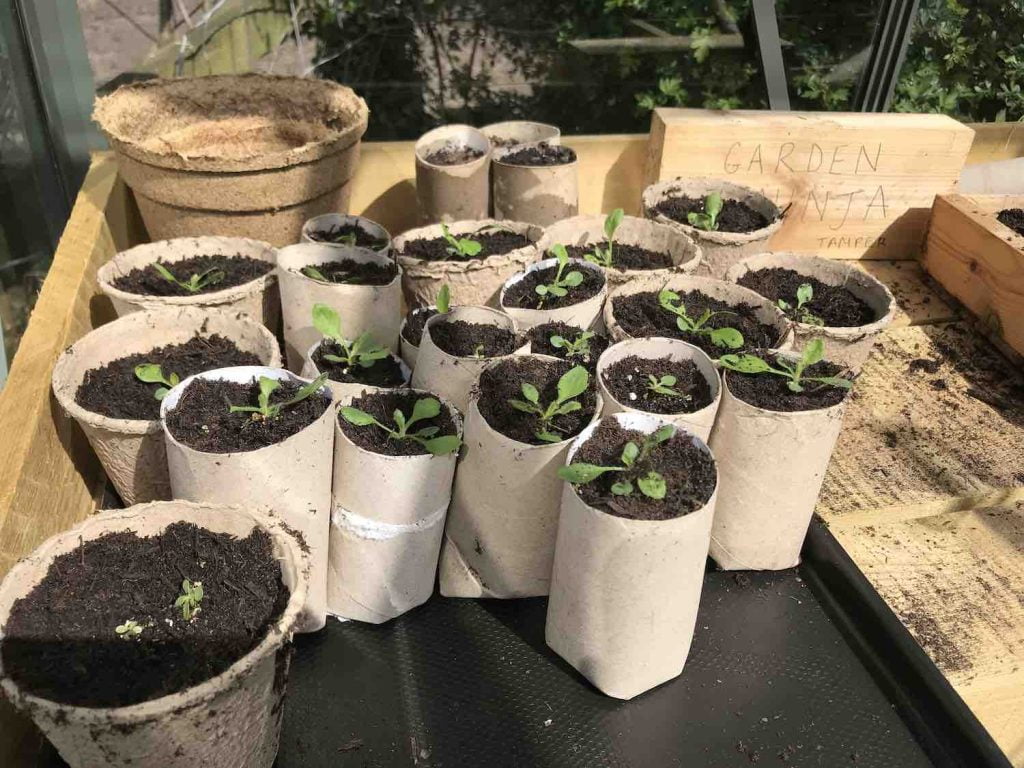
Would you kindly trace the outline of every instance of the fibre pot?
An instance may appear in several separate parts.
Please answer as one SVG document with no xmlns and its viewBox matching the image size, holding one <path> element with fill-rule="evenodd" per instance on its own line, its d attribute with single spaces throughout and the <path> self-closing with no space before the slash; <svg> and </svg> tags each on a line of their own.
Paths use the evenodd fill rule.
<svg viewBox="0 0 1024 768">
<path fill-rule="evenodd" d="M 569 482 L 563 485 L 545 634 L 547 644 L 602 692 L 618 699 L 630 699 L 681 674 L 692 642 L 700 600 L 716 499 L 715 494 L 698 510 L 666 520 L 631 519 L 616 516 L 586 504 Z M 650 434 L 667 422 L 652 415 L 620 412 L 612 416 L 622 427 Z M 574 440 L 566 458 L 567 464 L 596 428 L 594 423 Z M 690 436 L 696 446 L 709 453 L 703 440 Z"/>
<path fill-rule="evenodd" d="M 335 403 L 356 396 L 364 391 L 378 391 L 386 388 L 360 383 L 341 382 L 328 378 L 325 383 L 332 391 Z M 317 340 L 308 350 L 305 356 L 300 376 L 312 380 L 319 376 L 322 372 L 317 366 L 313 358 L 314 353 L 322 342 Z M 411 379 L 411 370 L 400 357 L 392 353 L 390 356 L 401 368 L 403 376 L 403 383 L 397 386 L 408 387 Z"/>
<path fill-rule="evenodd" d="M 731 266 L 747 255 L 764 251 L 772 235 L 779 230 L 782 224 L 782 210 L 768 198 L 755 190 L 732 183 L 716 179 L 678 179 L 655 183 L 643 191 L 642 202 L 644 216 L 662 224 L 673 227 L 694 240 L 701 248 L 702 260 L 697 274 L 723 279 Z M 765 217 L 769 222 L 766 226 L 750 232 L 736 233 L 704 230 L 684 222 L 677 221 L 653 210 L 665 199 L 682 196 L 700 199 L 713 192 L 718 192 L 724 200 L 735 200 L 745 204 Z"/>
<path fill-rule="evenodd" d="M 215 453 L 196 450 L 177 440 L 167 427 L 167 416 L 191 384 L 199 378 L 245 383 L 262 376 L 284 381 L 308 383 L 285 370 L 256 366 L 242 366 L 215 370 L 188 378 L 170 391 L 161 403 L 161 420 L 166 446 L 171 488 L 173 498 L 199 502 L 271 507 L 284 523 L 302 534 L 310 560 L 310 584 L 296 632 L 313 632 L 323 627 L 326 620 L 326 571 L 331 493 L 331 470 L 334 434 L 333 420 L 335 409 L 331 404 L 317 420 L 297 433 L 275 444 L 254 450 L 228 453 Z M 325 387 L 320 391 L 330 397 L 330 389 Z"/>
<path fill-rule="evenodd" d="M 148 233 L 153 240 L 200 235 L 249 236 L 280 246 L 297 242 L 304 222 L 319 213 L 346 212 L 359 157 L 359 142 L 367 126 L 369 113 L 364 101 L 348 88 L 327 80 L 248 74 L 159 79 L 122 86 L 111 95 L 98 98 L 93 115 L 117 156 L 120 174 L 134 193 Z"/>
<path fill-rule="evenodd" d="M 489 124 L 480 129 L 488 138 L 494 147 L 500 147 L 532 143 L 543 141 L 553 145 L 560 145 L 561 130 L 556 126 L 538 122 L 522 120 L 514 120 Z"/>
<path fill-rule="evenodd" d="M 329 245 L 345 245 L 340 243 L 332 243 L 318 240 L 312 236 L 315 232 L 326 231 L 341 227 L 358 227 L 383 244 L 371 249 L 386 255 L 390 254 L 391 244 L 391 236 L 387 229 L 380 224 L 368 218 L 352 214 L 328 213 L 311 218 L 304 223 L 301 233 L 301 242 Z"/>
<path fill-rule="evenodd" d="M 444 455 L 392 456 L 374 452 L 357 445 L 336 425 L 334 479 L 328 574 L 328 613 L 370 623 L 383 623 L 427 601 L 433 592 L 439 552 L 450 498 L 458 451 Z M 458 436 L 462 436 L 461 414 L 447 401 L 440 402 L 453 418 Z M 412 390 L 425 397 L 438 397 L 427 391 Z M 341 405 L 351 405 L 352 396 L 341 401 Z"/>
<path fill-rule="evenodd" d="M 489 203 L 489 171 L 491 159 L 491 146 L 487 137 L 478 129 L 467 125 L 456 124 L 442 126 L 427 132 L 418 139 L 414 147 L 416 170 L 416 188 L 420 211 L 420 220 L 424 223 L 487 218 Z M 429 155 L 449 145 L 469 147 L 484 154 L 467 162 L 451 165 L 438 164 L 427 159 Z"/>
<path fill-rule="evenodd" d="M 495 153 L 492 163 L 493 193 L 493 208 L 495 217 L 527 222 L 545 227 L 562 220 L 577 215 L 579 208 L 579 169 L 578 160 L 559 165 L 531 166 L 514 164 L 503 159 L 511 149 L 504 149 Z"/>
<path fill-rule="evenodd" d="M 564 272 L 583 270 L 599 274 L 604 282 L 599 293 L 572 305 L 559 308 L 545 309 L 521 308 L 508 305 L 505 300 L 507 291 L 527 277 L 531 272 L 557 266 L 557 258 L 547 258 L 529 265 L 524 272 L 517 273 L 508 279 L 502 288 L 499 299 L 501 311 L 513 318 L 519 330 L 526 331 L 538 325 L 555 322 L 562 322 L 585 329 L 590 329 L 596 324 L 602 326 L 602 310 L 607 296 L 608 288 L 604 270 L 597 266 L 579 259 L 571 259 Z"/>
<path fill-rule="evenodd" d="M 281 358 L 277 340 L 267 329 L 246 314 L 186 306 L 131 313 L 90 332 L 61 354 L 54 367 L 52 378 L 53 392 L 62 409 L 79 424 L 122 500 L 129 505 L 139 502 L 171 498 L 164 441 L 158 419 L 148 420 L 113 418 L 85 409 L 76 402 L 76 394 L 87 372 L 121 358 L 171 344 L 184 343 L 198 334 L 209 336 L 217 334 L 230 340 L 242 351 L 252 352 L 267 366 L 280 367 Z"/>
<path fill-rule="evenodd" d="M 189 522 L 213 532 L 245 537 L 258 527 L 270 535 L 280 567 L 282 580 L 292 593 L 283 612 L 260 643 L 219 675 L 179 692 L 129 706 L 113 707 L 72 706 L 34 696 L 1 671 L 0 684 L 6 697 L 19 710 L 31 717 L 71 768 L 147 768 L 195 768 L 205 766 L 271 768 L 278 750 L 292 635 L 306 597 L 309 575 L 308 559 L 296 537 L 275 517 L 251 509 L 174 501 L 145 504 L 97 513 L 73 528 L 49 539 L 11 569 L 0 586 L 0 625 L 6 624 L 15 601 L 27 595 L 45 576 L 54 559 L 110 532 L 132 531 L 141 536 L 158 535 L 173 523 Z"/>
</svg>

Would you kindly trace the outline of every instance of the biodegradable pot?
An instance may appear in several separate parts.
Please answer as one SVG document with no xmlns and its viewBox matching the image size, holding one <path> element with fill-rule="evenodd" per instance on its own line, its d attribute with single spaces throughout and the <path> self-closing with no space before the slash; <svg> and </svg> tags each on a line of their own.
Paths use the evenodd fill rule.
<svg viewBox="0 0 1024 768">
<path fill-rule="evenodd" d="M 229 453 L 209 453 L 194 449 L 178 441 L 167 428 L 166 418 L 191 383 L 198 378 L 245 383 L 262 376 L 284 381 L 307 382 L 284 370 L 257 366 L 239 366 L 206 372 L 186 379 L 168 393 L 161 404 L 161 422 L 165 438 L 171 489 L 174 499 L 246 506 L 271 506 L 284 523 L 302 534 L 310 559 L 310 583 L 297 632 L 311 632 L 322 628 L 326 621 L 326 578 L 331 489 L 331 466 L 333 450 L 335 407 L 329 406 L 317 420 L 298 433 L 278 443 L 255 450 Z M 329 387 L 320 391 L 330 396 Z"/>
<path fill-rule="evenodd" d="M 420 211 L 420 220 L 425 223 L 487 218 L 489 205 L 489 170 L 491 159 L 491 145 L 488 139 L 480 130 L 468 125 L 456 124 L 442 126 L 427 132 L 418 139 L 414 148 L 416 168 L 416 188 Z M 453 143 L 482 151 L 483 155 L 471 161 L 455 165 L 438 165 L 427 161 L 427 156 L 449 143 Z"/>
<path fill-rule="evenodd" d="M 79 424 L 122 500 L 129 505 L 139 502 L 171 498 L 164 442 L 158 418 L 151 421 L 108 417 L 85 409 L 76 402 L 76 394 L 87 372 L 121 358 L 170 344 L 184 343 L 198 334 L 209 335 L 218 334 L 233 341 L 241 350 L 254 353 L 267 366 L 280 367 L 281 358 L 277 339 L 266 329 L 246 314 L 206 309 L 190 305 L 128 314 L 90 332 L 61 354 L 54 367 L 52 377 L 53 392 L 62 409 Z"/>
<path fill-rule="evenodd" d="M 343 226 L 356 226 L 367 232 L 376 239 L 383 240 L 384 244 L 377 248 L 371 249 L 386 255 L 390 254 L 391 244 L 391 236 L 387 229 L 380 224 L 365 217 L 351 214 L 327 213 L 312 218 L 305 222 L 301 231 L 301 242 L 319 244 L 338 247 L 344 245 L 316 240 L 311 237 L 311 233 Z"/>
<path fill-rule="evenodd" d="M 720 485 L 710 548 L 711 556 L 722 570 L 779 570 L 796 566 L 830 458 L 840 431 L 846 399 L 831 407 L 808 411 L 780 412 L 756 407 L 738 399 L 729 390 L 729 374 L 726 370 L 721 405 L 709 443 L 718 461 Z"/>
<path fill-rule="evenodd" d="M 709 439 L 721 399 L 721 381 L 715 364 L 707 354 L 695 346 L 681 340 L 658 337 L 627 339 L 616 343 L 607 348 L 598 360 L 596 373 L 603 402 L 603 417 L 622 412 L 649 415 L 674 424 L 695 435 L 705 443 Z M 644 359 L 658 359 L 668 357 L 676 361 L 690 360 L 695 364 L 709 385 L 713 402 L 694 412 L 670 414 L 661 414 L 646 412 L 618 401 L 604 384 L 604 374 L 611 365 L 631 355 Z"/>
<path fill-rule="evenodd" d="M 493 189 L 493 208 L 495 217 L 527 222 L 546 227 L 554 223 L 578 214 L 579 160 L 560 165 L 542 166 L 517 165 L 503 161 L 503 157 L 516 146 L 495 154 L 492 165 Z"/>
<path fill-rule="evenodd" d="M 875 340 L 893 321 L 897 308 L 896 301 L 887 286 L 872 276 L 850 264 L 806 254 L 775 252 L 749 256 L 729 269 L 725 279 L 736 283 L 747 273 L 769 268 L 789 269 L 832 286 L 842 286 L 872 309 L 879 319 L 869 324 L 855 327 L 824 327 L 791 321 L 794 331 L 794 347 L 798 352 L 810 341 L 816 338 L 823 338 L 828 359 L 857 373 L 870 355 Z"/>
<path fill-rule="evenodd" d="M 480 413 L 474 396 L 467 411 L 463 454 L 456 477 L 439 566 L 440 591 L 445 597 L 496 598 L 516 598 L 548 595 L 559 513 L 562 481 L 557 474 L 571 445 L 571 439 L 552 444 L 533 445 L 517 441 L 493 430 Z M 600 418 L 602 405 L 599 393 L 592 424 Z"/>
<path fill-rule="evenodd" d="M 434 343 L 430 335 L 431 327 L 441 321 L 456 320 L 479 324 L 494 325 L 516 333 L 518 329 L 513 319 L 498 311 L 484 307 L 470 306 L 460 306 L 451 308 L 449 313 L 432 317 L 426 322 L 411 382 L 413 388 L 433 392 L 449 401 L 462 412 L 466 411 L 470 398 L 470 392 L 476 383 L 481 371 L 489 364 L 503 356 L 487 358 L 458 357 L 443 350 Z M 528 345 L 523 345 L 512 354 L 517 354 L 526 351 Z"/>
<path fill-rule="evenodd" d="M 116 154 L 120 173 L 134 193 L 151 239 L 204 235 L 251 236 L 281 246 L 297 242 L 304 221 L 323 212 L 346 211 L 359 157 L 359 142 L 367 126 L 369 113 L 364 101 L 348 88 L 326 80 L 248 74 L 154 80 L 122 86 L 114 94 L 97 99 L 94 117 Z"/>
<path fill-rule="evenodd" d="M 452 305 L 497 306 L 498 295 L 505 281 L 536 259 L 537 250 L 534 244 L 482 259 L 470 259 L 463 261 L 430 261 L 403 255 L 404 243 L 420 239 L 429 240 L 443 237 L 441 225 L 432 225 L 407 231 L 393 239 L 393 249 L 402 271 L 402 287 L 406 303 L 411 308 L 433 305 L 442 285 L 449 284 Z M 506 229 L 523 235 L 534 243 L 541 238 L 543 231 L 540 227 L 520 222 L 491 219 L 457 221 L 448 225 L 450 233 L 457 237 L 471 235 L 484 228 L 495 227 Z"/>
<path fill-rule="evenodd" d="M 328 613 L 373 624 L 385 622 L 427 601 L 432 593 L 458 452 L 442 456 L 389 456 L 369 451 L 352 442 L 336 422 L 333 505 L 331 522 L 327 593 Z M 453 418 L 458 436 L 462 436 L 461 415 L 450 403 L 441 401 Z M 341 401 L 341 405 L 351 404 L 352 396 Z M 434 393 L 414 390 L 425 397 Z"/>
<path fill-rule="evenodd" d="M 406 366 L 411 370 L 415 369 L 418 357 L 419 345 L 408 341 L 404 334 L 407 324 L 409 315 L 403 318 L 399 333 L 399 353 Z M 409 314 L 425 312 L 431 310 L 436 310 L 436 305 L 431 305 L 427 307 L 423 307 L 411 310 Z"/>
<path fill-rule="evenodd" d="M 672 227 L 694 239 L 701 249 L 702 259 L 698 274 L 723 279 L 730 267 L 746 255 L 765 251 L 768 241 L 782 226 L 782 211 L 774 202 L 755 190 L 729 182 L 716 179 L 678 179 L 653 184 L 645 189 L 642 196 L 643 214 L 655 221 Z M 703 198 L 712 192 L 719 192 L 723 198 L 739 201 L 765 216 L 770 223 L 761 229 L 746 233 L 733 233 L 703 230 L 655 212 L 654 207 L 665 199 L 684 195 L 693 198 Z"/>
<path fill-rule="evenodd" d="M 38 697 L 24 690 L 0 669 L 0 685 L 11 704 L 32 718 L 71 768 L 158 766 L 162 768 L 194 768 L 198 766 L 245 766 L 249 768 L 270 768 L 277 755 L 290 654 L 291 637 L 307 594 L 309 563 L 297 539 L 270 515 L 236 507 L 201 505 L 178 501 L 139 505 L 126 509 L 100 512 L 67 531 L 50 538 L 11 569 L 0 586 L 0 625 L 7 623 L 14 601 L 25 596 L 41 581 L 56 557 L 73 551 L 84 541 L 91 541 L 109 533 L 132 531 L 141 536 L 157 535 L 176 522 L 190 522 L 214 532 L 246 537 L 257 527 L 272 536 L 273 548 L 280 565 L 282 580 L 291 592 L 287 606 L 261 642 L 220 674 L 183 691 L 133 705 L 118 707 L 85 707 L 68 705 Z M 244 738 L 224 738 L 224 734 L 244 734 Z"/>
<path fill-rule="evenodd" d="M 560 129 L 556 126 L 539 122 L 520 120 L 514 120 L 495 123 L 484 126 L 480 129 L 495 147 L 506 145 L 516 145 L 534 143 L 543 141 L 551 145 L 560 145 L 561 133 Z"/>
<path fill-rule="evenodd" d="M 612 289 L 634 279 L 648 277 L 667 278 L 676 272 L 694 273 L 701 262 L 701 249 L 692 238 L 669 226 L 647 219 L 625 215 L 615 233 L 615 242 L 642 247 L 651 251 L 669 253 L 674 267 L 654 270 L 622 270 L 614 268 L 605 270 L 609 285 Z M 605 243 L 604 224 L 606 216 L 587 215 L 574 217 L 557 222 L 546 228 L 543 236 L 537 244 L 540 253 L 546 253 L 557 242 L 567 246 L 588 246 Z"/>
<path fill-rule="evenodd" d="M 394 388 L 381 387 L 367 384 L 339 382 L 328 378 L 325 383 L 331 390 L 335 402 L 354 397 L 365 391 L 386 391 L 408 386 L 411 379 L 411 370 L 402 359 L 392 353 L 390 357 L 398 363 L 403 375 L 403 383 Z M 317 378 L 321 373 L 312 356 L 323 340 L 314 343 L 306 353 L 300 376 L 311 380 Z"/>
<path fill-rule="evenodd" d="M 148 243 L 120 252 L 97 270 L 97 281 L 100 288 L 110 299 L 119 317 L 135 311 L 180 307 L 205 307 L 245 312 L 271 330 L 279 328 L 280 306 L 276 276 L 273 270 L 261 277 L 235 287 L 187 296 L 158 296 L 130 293 L 115 287 L 112 281 L 136 269 L 141 269 L 157 261 L 173 263 L 194 257 L 213 254 L 229 256 L 239 255 L 275 264 L 277 260 L 276 250 L 265 242 L 243 238 L 201 236 Z"/>
<path fill-rule="evenodd" d="M 393 352 L 398 350 L 398 335 L 401 319 L 401 268 L 388 285 L 363 285 L 319 282 L 301 273 L 303 267 L 329 262 L 352 261 L 390 266 L 394 263 L 388 256 L 368 249 L 347 246 L 301 243 L 281 249 L 278 253 L 278 277 L 280 284 L 286 358 L 289 370 L 297 371 L 302 368 L 305 352 L 323 337 L 313 324 L 312 309 L 316 303 L 326 304 L 338 312 L 342 331 L 347 338 L 354 339 L 368 331 L 375 343 L 388 347 Z"/>
<path fill-rule="evenodd" d="M 715 492 L 702 508 L 669 520 L 635 520 L 618 517 L 586 505 L 570 483 L 564 483 L 546 622 L 546 643 L 604 694 L 628 700 L 681 674 L 692 642 L 700 600 L 716 499 Z M 667 422 L 652 415 L 638 413 L 619 413 L 612 416 L 622 427 L 650 433 Z M 595 430 L 595 423 L 573 440 L 566 463 Z M 709 451 L 701 439 L 691 438 L 699 448 Z"/>
<path fill-rule="evenodd" d="M 510 287 L 522 281 L 531 272 L 551 267 L 557 266 L 557 259 L 549 258 L 534 263 L 527 267 L 525 271 L 515 274 L 506 281 L 499 296 L 499 303 L 501 311 L 513 318 L 519 330 L 526 331 L 538 325 L 553 322 L 562 322 L 585 329 L 589 329 L 596 324 L 601 327 L 602 310 L 607 296 L 608 288 L 605 269 L 580 259 L 570 259 L 570 266 L 566 268 L 566 273 L 572 269 L 581 269 L 600 274 L 605 283 L 599 293 L 575 304 L 559 308 L 545 309 L 518 308 L 505 304 L 505 296 Z"/>
</svg>

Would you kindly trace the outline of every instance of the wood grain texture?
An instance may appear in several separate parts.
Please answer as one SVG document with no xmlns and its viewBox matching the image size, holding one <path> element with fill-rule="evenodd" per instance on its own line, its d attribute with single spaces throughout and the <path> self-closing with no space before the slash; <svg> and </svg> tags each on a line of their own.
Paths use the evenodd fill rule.
<svg viewBox="0 0 1024 768">
<path fill-rule="evenodd" d="M 888 286 L 896 301 L 898 308 L 890 328 L 897 328 L 911 325 L 932 324 L 951 321 L 957 318 L 957 312 L 942 296 L 927 283 L 925 273 L 920 264 L 914 261 L 900 260 L 885 261 L 863 260 L 854 263 L 856 267 L 870 274 Z"/>
</svg>

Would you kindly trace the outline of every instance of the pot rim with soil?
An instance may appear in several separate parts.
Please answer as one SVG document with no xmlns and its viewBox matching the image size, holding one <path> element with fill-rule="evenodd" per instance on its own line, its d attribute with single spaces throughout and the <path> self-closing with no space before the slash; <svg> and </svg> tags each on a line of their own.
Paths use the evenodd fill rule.
<svg viewBox="0 0 1024 768">
<path fill-rule="evenodd" d="M 386 357 L 398 365 L 403 379 L 401 383 L 391 386 L 358 382 L 339 382 L 329 377 L 329 371 L 325 384 L 334 390 L 336 399 L 341 399 L 343 390 L 338 388 L 358 388 L 368 390 L 383 390 L 387 391 L 408 388 L 411 380 L 412 372 L 410 368 L 400 356 L 388 350 Z M 314 379 L 326 372 L 320 370 L 315 361 L 313 356 L 320 346 L 332 340 L 325 338 L 316 342 L 310 347 L 305 356 L 305 362 L 301 374 L 301 378 Z"/>
<path fill-rule="evenodd" d="M 359 246 L 355 243 L 340 243 L 313 238 L 313 234 L 327 228 L 350 226 L 359 228 L 374 238 L 383 242 L 383 244 L 369 249 L 385 254 L 390 254 L 392 238 L 390 233 L 384 226 L 373 220 L 360 215 L 339 213 L 327 213 L 310 218 L 304 224 L 301 231 L 301 242 L 321 244 L 331 246 L 345 246 L 370 247 L 368 246 Z"/>
<path fill-rule="evenodd" d="M 500 310 L 515 320 L 518 329 L 525 331 L 535 326 L 549 322 L 563 322 L 588 329 L 600 320 L 605 301 L 608 294 L 608 282 L 605 271 L 599 266 L 583 260 L 569 258 L 564 248 L 556 244 L 553 248 L 556 253 L 555 257 L 542 259 L 531 264 L 524 270 L 513 275 L 504 282 L 499 295 Z M 558 268 L 554 283 L 545 287 L 550 293 L 551 285 L 558 287 L 575 271 L 584 270 L 599 275 L 602 284 L 599 292 L 564 306 L 554 308 L 518 307 L 506 303 L 507 294 L 512 287 L 524 280 L 532 273 L 551 268 Z M 562 290 L 572 291 L 574 286 L 567 284 Z M 538 299 L 542 299 L 544 295 L 538 295 Z M 549 295 L 559 295 L 553 292 Z"/>
<path fill-rule="evenodd" d="M 767 239 L 782 227 L 784 211 L 766 196 L 752 188 L 715 178 L 678 178 L 652 184 L 645 188 L 642 195 L 642 205 L 644 216 L 662 224 L 678 228 L 697 242 L 704 241 L 722 245 L 743 244 Z M 738 200 L 763 216 L 768 222 L 765 226 L 746 232 L 724 232 L 706 229 L 674 219 L 654 210 L 659 203 L 666 199 L 685 195 L 703 198 L 717 191 L 724 200 Z"/>
<path fill-rule="evenodd" d="M 479 128 L 496 148 L 504 146 L 506 142 L 511 142 L 509 146 L 534 143 L 544 141 L 552 145 L 560 145 L 561 137 L 561 129 L 557 126 L 541 122 L 526 120 L 508 120 L 489 124 Z"/>
<path fill-rule="evenodd" d="M 415 141 L 414 152 L 417 163 L 435 169 L 446 169 L 486 164 L 490 159 L 492 147 L 488 138 L 479 128 L 461 123 L 454 123 L 439 126 L 424 133 Z M 478 156 L 460 163 L 444 164 L 432 162 L 429 158 L 432 153 L 455 143 L 482 153 Z"/>
<path fill-rule="evenodd" d="M 439 290 L 434 304 L 411 309 L 404 315 L 399 330 L 399 353 L 403 361 L 410 369 L 414 368 L 417 361 L 419 348 L 426 322 L 432 316 L 438 314 L 447 314 L 451 307 L 450 287 L 445 282 Z M 420 337 L 414 342 L 406 336 L 410 321 L 420 315 L 427 315 L 420 330 Z"/>
</svg>

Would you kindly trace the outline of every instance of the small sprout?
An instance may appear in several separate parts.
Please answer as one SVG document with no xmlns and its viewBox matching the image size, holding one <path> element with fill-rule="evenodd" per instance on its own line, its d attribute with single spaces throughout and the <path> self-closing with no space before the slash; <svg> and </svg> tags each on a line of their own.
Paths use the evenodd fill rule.
<svg viewBox="0 0 1024 768">
<path fill-rule="evenodd" d="M 679 295 L 673 291 L 664 288 L 659 294 L 658 298 L 660 306 L 664 309 L 676 315 L 676 323 L 678 328 L 685 333 L 692 333 L 702 335 L 707 335 L 715 346 L 737 349 L 743 346 L 744 340 L 742 334 L 736 329 L 729 327 L 715 329 L 706 327 L 706 323 L 713 317 L 717 315 L 726 315 L 735 313 L 724 311 L 713 312 L 707 309 L 695 320 L 689 317 Z"/>
<path fill-rule="evenodd" d="M 673 388 L 677 382 L 677 377 L 673 375 L 664 375 L 660 377 L 653 375 L 648 375 L 648 380 L 647 389 L 657 394 L 676 397 L 681 397 L 689 399 L 689 396 Z"/>
<path fill-rule="evenodd" d="M 357 235 L 353 232 L 337 235 L 331 238 L 332 243 L 350 246 L 357 246 Z"/>
<path fill-rule="evenodd" d="M 605 245 L 595 244 L 593 253 L 589 253 L 584 256 L 585 260 L 608 269 L 613 266 L 614 235 L 624 216 L 624 210 L 618 207 L 608 215 L 604 223 Z"/>
<path fill-rule="evenodd" d="M 782 299 L 777 299 L 777 306 L 784 312 L 793 316 L 796 321 L 805 324 L 819 326 L 824 326 L 824 321 L 819 317 L 809 312 L 805 307 L 813 298 L 813 288 L 811 284 L 807 283 L 803 283 L 798 287 L 796 295 L 797 301 L 795 307 L 788 302 Z"/>
<path fill-rule="evenodd" d="M 334 363 L 343 364 L 345 374 L 355 367 L 370 368 L 379 360 L 390 357 L 389 349 L 374 343 L 367 331 L 354 341 L 348 341 L 343 337 L 338 313 L 330 307 L 321 303 L 315 303 L 312 310 L 313 325 L 326 339 L 334 341 L 342 349 L 343 355 L 323 354 L 323 359 Z"/>
<path fill-rule="evenodd" d="M 319 376 L 299 389 L 294 396 L 284 402 L 271 405 L 269 401 L 271 394 L 281 386 L 281 380 L 261 376 L 258 381 L 259 385 L 258 406 L 246 406 L 230 405 L 229 413 L 243 412 L 252 414 L 252 421 L 266 421 L 278 417 L 284 408 L 298 403 L 308 398 L 320 389 L 327 378 L 326 373 Z"/>
<path fill-rule="evenodd" d="M 158 364 L 147 363 L 136 366 L 134 372 L 136 378 L 145 383 L 156 383 L 164 385 L 155 390 L 154 397 L 159 401 L 163 400 L 171 388 L 177 385 L 180 381 L 180 377 L 176 373 L 172 372 L 165 376 L 161 366 Z"/>
<path fill-rule="evenodd" d="M 706 231 L 712 231 L 717 230 L 718 226 L 717 220 L 723 207 L 723 201 L 720 194 L 716 192 L 712 192 L 705 197 L 704 202 L 704 212 L 690 212 L 687 216 L 687 220 L 690 225 Z"/>
<path fill-rule="evenodd" d="M 619 466 L 606 466 L 583 463 L 574 463 L 558 469 L 559 477 L 575 485 L 586 484 L 608 472 L 633 473 L 639 470 L 648 458 L 653 448 L 671 438 L 675 433 L 675 428 L 671 425 L 664 425 L 651 434 L 646 436 L 639 446 L 632 441 L 626 443 L 621 454 Z M 656 500 L 664 499 L 667 493 L 667 486 L 663 476 L 654 470 L 650 470 L 635 477 L 635 482 L 641 493 L 649 498 Z M 614 482 L 610 489 L 613 495 L 624 496 L 632 494 L 634 490 L 634 481 L 627 478 Z"/>
<path fill-rule="evenodd" d="M 475 345 L 473 352 L 472 357 L 478 359 L 483 359 L 485 356 L 485 345 L 482 343 Z"/>
<path fill-rule="evenodd" d="M 131 639 L 139 636 L 143 631 L 144 627 L 132 619 L 130 619 L 115 627 L 115 633 L 123 639 Z"/>
<path fill-rule="evenodd" d="M 582 404 L 575 398 L 584 393 L 589 383 L 589 373 L 581 366 L 575 366 L 563 375 L 558 381 L 556 398 L 544 407 L 539 403 L 539 390 L 532 383 L 523 383 L 520 389 L 525 400 L 511 399 L 507 402 L 517 410 L 537 416 L 540 422 L 539 427 L 535 434 L 537 438 L 545 442 L 560 442 L 563 438 L 552 431 L 561 431 L 552 423 L 555 417 L 568 414 L 582 409 Z"/>
<path fill-rule="evenodd" d="M 447 283 L 446 283 L 441 286 L 436 299 L 435 306 L 439 314 L 447 314 L 450 309 L 450 289 Z"/>
<path fill-rule="evenodd" d="M 389 439 L 402 440 L 413 440 L 433 455 L 443 455 L 452 453 L 458 450 L 462 443 L 458 435 L 437 436 L 438 427 L 434 426 L 425 427 L 414 432 L 408 431 L 416 422 L 436 417 L 441 413 L 441 404 L 435 397 L 419 398 L 414 404 L 411 416 L 407 418 L 399 408 L 392 413 L 396 429 L 385 425 L 366 412 L 350 406 L 343 406 L 340 413 L 344 419 L 355 426 L 366 426 L 375 425 L 388 433 Z"/>
<path fill-rule="evenodd" d="M 579 270 L 573 270 L 563 275 L 570 260 L 565 245 L 555 243 L 548 251 L 554 254 L 557 260 L 557 269 L 554 281 L 549 284 L 543 284 L 535 286 L 535 291 L 540 297 L 536 309 L 542 309 L 545 298 L 549 296 L 562 297 L 566 296 L 569 288 L 578 286 L 583 282 L 584 276 Z"/>
<path fill-rule="evenodd" d="M 197 293 L 222 281 L 225 277 L 225 272 L 217 268 L 212 268 L 198 274 L 194 273 L 185 281 L 181 281 L 162 264 L 155 261 L 152 266 L 163 279 L 176 285 L 190 293 Z"/>
<path fill-rule="evenodd" d="M 833 376 L 825 377 L 812 377 L 803 375 L 805 370 L 823 359 L 824 353 L 824 342 L 818 337 L 806 345 L 798 362 L 794 365 L 781 357 L 776 357 L 777 368 L 772 367 L 769 363 L 757 356 L 746 354 L 742 355 L 728 354 L 721 357 L 718 361 L 722 367 L 742 373 L 757 374 L 763 373 L 782 376 L 788 379 L 787 386 L 794 393 L 804 392 L 806 382 L 815 382 L 823 385 L 850 390 L 853 382 L 846 378 Z"/>
<path fill-rule="evenodd" d="M 184 621 L 189 621 L 201 611 L 200 603 L 203 599 L 204 595 L 202 583 L 200 581 L 192 582 L 186 578 L 182 583 L 182 593 L 175 601 L 174 606 L 181 609 Z"/>
<path fill-rule="evenodd" d="M 596 334 L 591 331 L 584 331 L 571 341 L 560 335 L 552 335 L 549 340 L 551 345 L 556 348 L 565 350 L 566 358 L 580 358 L 585 361 L 589 361 L 591 353 L 590 341 Z"/>
<path fill-rule="evenodd" d="M 317 281 L 327 283 L 335 283 L 342 284 L 351 282 L 356 279 L 345 272 L 340 272 L 329 278 L 318 269 L 312 266 L 306 266 L 301 269 L 303 275 Z"/>
<path fill-rule="evenodd" d="M 482 249 L 482 244 L 469 238 L 457 238 L 450 233 L 447 224 L 441 224 L 442 233 L 444 238 L 448 243 L 446 250 L 449 254 L 455 255 L 464 258 L 470 258 L 479 254 Z"/>
</svg>

